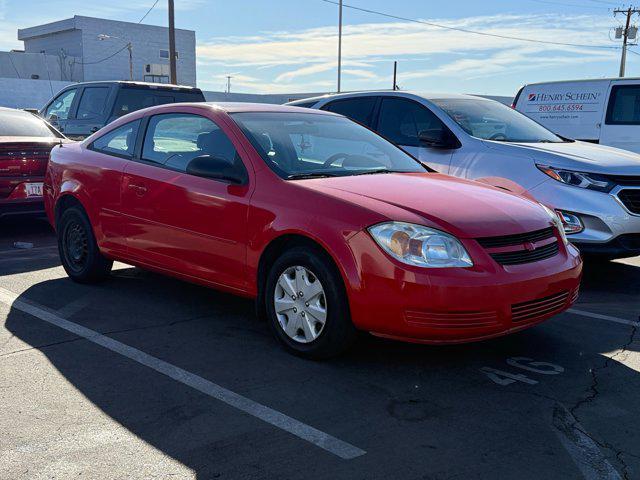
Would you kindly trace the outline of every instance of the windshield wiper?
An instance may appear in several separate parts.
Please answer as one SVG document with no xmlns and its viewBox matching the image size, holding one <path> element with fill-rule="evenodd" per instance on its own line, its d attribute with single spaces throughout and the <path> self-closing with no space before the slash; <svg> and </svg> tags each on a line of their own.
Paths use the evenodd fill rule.
<svg viewBox="0 0 640 480">
<path fill-rule="evenodd" d="M 334 177 L 339 176 L 333 173 L 323 172 L 305 172 L 301 173 L 291 174 L 286 177 L 287 180 L 300 179 L 325 178 L 328 177 Z"/>
<path fill-rule="evenodd" d="M 380 170 L 375 170 L 367 171 L 360 173 L 353 173 L 352 176 L 368 175 L 379 174 L 400 173 L 412 173 L 412 172 L 406 171 L 397 170 L 383 169 L 378 169 Z M 420 173 L 418 172 L 413 172 L 414 173 Z"/>
</svg>

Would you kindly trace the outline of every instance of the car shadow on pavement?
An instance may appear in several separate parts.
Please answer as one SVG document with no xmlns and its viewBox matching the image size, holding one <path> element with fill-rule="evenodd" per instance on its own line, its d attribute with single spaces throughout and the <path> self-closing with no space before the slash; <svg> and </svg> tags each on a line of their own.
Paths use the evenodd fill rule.
<svg viewBox="0 0 640 480">
<path fill-rule="evenodd" d="M 561 402 L 597 435 L 610 436 L 601 443 L 619 445 L 620 452 L 632 451 L 640 428 L 640 408 L 634 400 L 640 390 L 639 372 L 613 360 L 613 370 L 604 355 L 621 348 L 630 332 L 624 327 L 606 336 L 562 318 L 504 338 L 474 344 L 440 347 L 406 344 L 364 336 L 347 355 L 327 362 L 311 362 L 287 354 L 273 341 L 267 325 L 255 318 L 251 301 L 132 268 L 116 270 L 108 281 L 93 287 L 75 285 L 67 278 L 45 281 L 28 288 L 19 299 L 54 309 L 83 296 L 90 296 L 85 308 L 68 319 L 184 369 L 356 445 L 377 453 L 346 462 L 128 359 L 11 307 L 5 326 L 14 336 L 42 353 L 64 378 L 95 406 L 138 438 L 191 469 L 200 478 L 300 478 L 295 462 L 305 464 L 306 478 L 407 478 L 417 473 L 411 468 L 431 466 L 442 475 L 476 472 L 475 478 L 536 478 L 547 475 L 568 478 L 577 470 L 545 422 L 555 402 Z M 576 379 L 539 378 L 524 371 L 537 385 L 519 383 L 508 389 L 495 384 L 479 371 L 484 367 L 507 369 L 505 358 L 522 357 L 562 363 L 564 370 L 576 373 Z M 584 297 L 638 287 L 640 267 L 613 263 L 586 269 Z M 590 418 L 602 417 L 600 409 L 583 404 L 611 392 L 625 413 L 619 418 L 608 418 L 606 427 Z M 514 442 L 521 438 L 519 456 L 529 464 L 510 467 L 497 453 L 503 447 L 505 459 Z M 74 416 L 60 403 L 54 408 L 46 405 L 47 415 Z M 626 439 L 610 432 L 624 421 Z M 603 448 L 613 463 L 617 452 Z M 594 388 L 593 368 L 601 373 Z M 625 348 L 637 350 L 637 344 L 629 343 Z M 44 454 L 40 461 L 55 461 Z M 56 305 L 45 302 L 56 296 Z M 55 441 L 66 433 L 58 430 Z M 616 391 L 622 384 L 628 391 Z"/>
</svg>

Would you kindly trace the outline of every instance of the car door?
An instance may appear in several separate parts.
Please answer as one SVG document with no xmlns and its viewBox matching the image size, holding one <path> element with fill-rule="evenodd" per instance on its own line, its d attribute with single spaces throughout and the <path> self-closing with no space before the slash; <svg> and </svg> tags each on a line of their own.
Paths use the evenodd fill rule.
<svg viewBox="0 0 640 480">
<path fill-rule="evenodd" d="M 640 153 L 640 84 L 636 81 L 621 81 L 617 82 L 611 86 L 609 94 L 609 101 L 605 117 L 600 134 L 600 143 L 603 144 Z"/>
<path fill-rule="evenodd" d="M 400 147 L 428 166 L 441 173 L 448 173 L 452 155 L 452 150 L 448 149 L 429 147 L 421 144 L 419 140 L 419 133 L 426 130 L 434 131 L 438 130 L 442 131 L 448 129 L 441 120 L 425 106 L 412 99 L 392 96 L 382 96 L 378 116 L 375 127 L 375 131 Z"/>
<path fill-rule="evenodd" d="M 87 137 L 101 128 L 106 124 L 108 113 L 109 98 L 114 87 L 107 85 L 97 85 L 95 86 L 85 86 L 79 94 L 79 101 L 73 117 L 68 119 L 65 128 L 65 133 L 68 137 L 77 139 Z"/>
<path fill-rule="evenodd" d="M 42 113 L 43 118 L 60 131 L 66 133 L 65 131 L 68 121 L 73 118 L 73 113 L 78 101 L 78 95 L 79 88 L 71 88 L 65 90 L 57 95 L 44 109 Z"/>
<path fill-rule="evenodd" d="M 138 146 L 138 155 L 125 169 L 123 181 L 123 209 L 125 214 L 128 250 L 133 259 L 149 265 L 230 288 L 242 289 L 245 283 L 246 237 L 246 221 L 252 185 L 249 174 L 232 139 L 227 134 L 221 122 L 198 114 L 202 110 L 194 109 L 172 113 L 162 113 L 146 118 L 146 134 Z M 235 168 L 243 172 L 248 180 L 243 184 L 232 184 L 228 182 L 195 176 L 186 172 L 189 161 L 204 155 L 223 158 L 233 163 Z"/>
<path fill-rule="evenodd" d="M 141 120 L 137 119 L 117 127 L 105 133 L 88 145 L 85 157 L 86 163 L 95 167 L 86 171 L 85 187 L 98 208 L 97 212 L 99 229 L 96 233 L 100 245 L 103 250 L 126 252 L 127 246 L 122 209 L 122 177 L 125 166 L 133 158 L 136 141 L 141 124 Z"/>
</svg>

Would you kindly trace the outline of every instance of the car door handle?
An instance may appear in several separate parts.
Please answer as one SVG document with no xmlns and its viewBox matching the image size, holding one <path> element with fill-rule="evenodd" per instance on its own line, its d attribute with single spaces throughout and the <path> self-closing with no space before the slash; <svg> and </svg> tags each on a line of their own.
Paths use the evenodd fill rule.
<svg viewBox="0 0 640 480">
<path fill-rule="evenodd" d="M 147 187 L 143 185 L 129 184 L 128 183 L 128 187 L 136 192 L 137 195 L 142 196 L 147 192 Z"/>
</svg>

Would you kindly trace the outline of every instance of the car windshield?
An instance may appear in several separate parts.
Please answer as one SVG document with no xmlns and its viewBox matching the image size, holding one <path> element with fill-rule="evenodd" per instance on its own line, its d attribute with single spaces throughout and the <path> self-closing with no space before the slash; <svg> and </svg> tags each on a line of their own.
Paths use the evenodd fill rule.
<svg viewBox="0 0 640 480">
<path fill-rule="evenodd" d="M 443 110 L 468 134 L 481 139 L 508 142 L 537 143 L 556 143 L 565 141 L 544 127 L 517 111 L 505 105 L 495 101 L 480 99 L 437 99 L 431 101 Z"/>
<path fill-rule="evenodd" d="M 429 171 L 413 158 L 381 137 L 362 126 L 343 117 L 316 113 L 280 112 L 245 112 L 232 114 L 232 116 L 267 164 L 280 176 L 287 179 L 397 172 L 424 172 Z"/>
<path fill-rule="evenodd" d="M 17 137 L 33 137 L 60 138 L 60 135 L 47 125 L 43 120 L 28 112 L 16 110 L 8 110 L 6 111 L 0 111 L 0 136 Z"/>
</svg>

